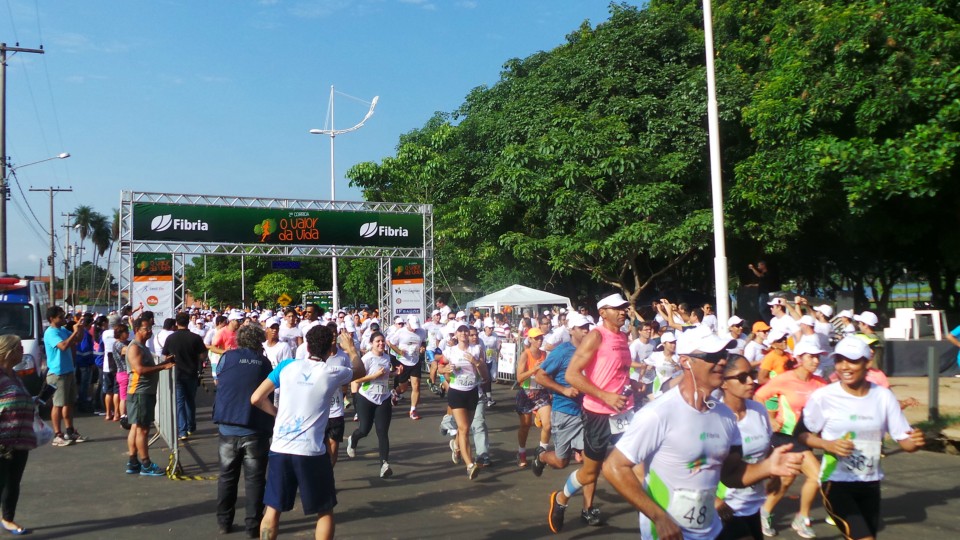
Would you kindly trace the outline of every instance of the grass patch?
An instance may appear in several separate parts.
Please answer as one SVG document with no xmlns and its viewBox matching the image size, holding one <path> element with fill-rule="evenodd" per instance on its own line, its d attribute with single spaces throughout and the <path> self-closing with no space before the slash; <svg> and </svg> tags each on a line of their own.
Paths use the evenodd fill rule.
<svg viewBox="0 0 960 540">
<path fill-rule="evenodd" d="M 937 433 L 950 426 L 960 424 L 960 415 L 952 414 L 947 414 L 945 415 L 941 415 L 938 420 L 934 421 L 926 420 L 918 423 L 914 426 L 923 431 L 928 433 L 932 431 Z"/>
</svg>

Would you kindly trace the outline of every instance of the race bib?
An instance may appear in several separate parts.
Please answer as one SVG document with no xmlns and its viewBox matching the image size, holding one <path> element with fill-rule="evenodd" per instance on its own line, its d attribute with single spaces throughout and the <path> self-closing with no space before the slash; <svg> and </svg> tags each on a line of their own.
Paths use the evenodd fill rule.
<svg viewBox="0 0 960 540">
<path fill-rule="evenodd" d="M 879 465 L 881 450 L 881 442 L 868 440 L 853 440 L 854 446 L 854 450 L 850 456 L 841 459 L 842 466 L 849 472 L 857 477 L 868 478 L 875 474 Z"/>
<path fill-rule="evenodd" d="M 331 399 L 331 401 L 330 406 L 335 408 L 339 406 L 340 404 L 340 400 L 341 396 L 338 394 L 334 394 Z"/>
<path fill-rule="evenodd" d="M 383 383 L 366 382 L 362 384 L 362 389 L 367 392 L 373 394 L 386 394 L 386 385 Z"/>
<path fill-rule="evenodd" d="M 476 377 L 474 374 L 467 372 L 462 372 L 456 375 L 456 384 L 460 386 L 471 387 L 476 385 Z"/>
<path fill-rule="evenodd" d="M 716 514 L 714 504 L 715 490 L 697 490 L 677 489 L 673 492 L 667 512 L 685 529 L 698 530 L 709 529 Z"/>
<path fill-rule="evenodd" d="M 609 417 L 609 425 L 611 434 L 614 435 L 621 434 L 626 430 L 633 418 L 634 414 L 634 410 L 627 410 Z"/>
</svg>

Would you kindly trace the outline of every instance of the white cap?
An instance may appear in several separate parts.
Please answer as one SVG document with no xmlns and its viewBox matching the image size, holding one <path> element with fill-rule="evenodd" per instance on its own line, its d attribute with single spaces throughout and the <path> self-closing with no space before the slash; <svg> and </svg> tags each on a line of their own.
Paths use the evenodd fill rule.
<svg viewBox="0 0 960 540">
<path fill-rule="evenodd" d="M 812 316 L 808 315 L 803 315 L 799 320 L 799 324 L 807 325 L 812 327 L 816 325 L 816 321 Z"/>
<path fill-rule="evenodd" d="M 456 313 L 456 317 L 457 319 L 466 317 L 466 313 L 463 311 L 459 311 Z"/>
<path fill-rule="evenodd" d="M 262 318 L 270 318 L 274 316 L 274 314 L 272 310 L 266 309 L 268 310 L 264 310 L 261 314 Z"/>
<path fill-rule="evenodd" d="M 728 319 L 727 326 L 733 326 L 741 324 L 744 322 L 741 318 L 735 315 L 733 316 L 732 316 Z"/>
<path fill-rule="evenodd" d="M 807 354 L 820 355 L 826 352 L 819 347 L 816 343 L 809 341 L 804 340 L 799 342 L 794 348 L 794 355 L 798 357 L 803 354 Z"/>
<path fill-rule="evenodd" d="M 549 310 L 544 310 L 542 315 L 549 316 L 551 315 L 551 311 Z"/>
<path fill-rule="evenodd" d="M 722 338 L 712 333 L 699 336 L 694 339 L 684 339 L 677 343 L 677 353 L 683 355 L 687 355 L 698 352 L 703 353 L 714 353 L 723 351 L 736 345 L 736 340 Z"/>
<path fill-rule="evenodd" d="M 355 332 L 356 328 L 354 323 L 352 319 L 350 318 L 345 318 L 344 323 L 344 328 L 349 332 Z"/>
<path fill-rule="evenodd" d="M 495 324 L 492 318 L 486 317 L 483 321 L 483 326 L 491 328 L 495 327 Z"/>
<path fill-rule="evenodd" d="M 863 313 L 854 316 L 853 320 L 863 323 L 871 327 L 876 327 L 878 323 L 878 319 L 876 315 L 872 312 L 868 311 L 864 311 Z"/>
<path fill-rule="evenodd" d="M 830 318 L 834 312 L 833 308 L 830 305 L 824 304 L 813 308 L 813 310 L 822 313 L 825 317 Z"/>
<path fill-rule="evenodd" d="M 566 308 L 561 307 L 559 310 L 559 313 L 564 314 L 567 312 Z"/>
<path fill-rule="evenodd" d="M 660 338 L 661 343 L 670 342 L 674 342 L 674 343 L 678 340 L 673 332 L 665 332 Z"/>
<path fill-rule="evenodd" d="M 773 343 L 781 340 L 787 337 L 789 334 L 781 329 L 772 329 L 763 343 L 768 346 Z"/>
<path fill-rule="evenodd" d="M 566 323 L 567 327 L 570 328 L 580 327 L 592 324 L 585 316 L 577 312 L 573 312 L 568 315 Z"/>
<path fill-rule="evenodd" d="M 244 313 L 238 310 L 232 310 L 229 315 L 228 317 L 228 321 L 239 320 L 237 321 L 245 319 L 244 318 Z"/>
<path fill-rule="evenodd" d="M 837 344 L 833 353 L 829 354 L 832 359 L 838 356 L 842 356 L 851 360 L 868 359 L 872 358 L 872 352 L 869 346 L 862 340 L 855 336 L 849 336 L 840 340 Z"/>
<path fill-rule="evenodd" d="M 441 313 L 441 311 L 436 309 L 432 311 L 431 316 L 440 315 Z"/>
<path fill-rule="evenodd" d="M 407 322 L 408 326 L 412 329 L 416 329 L 420 328 L 420 323 L 419 318 L 415 315 L 411 314 L 407 316 Z"/>
<path fill-rule="evenodd" d="M 852 310 L 843 310 L 839 312 L 837 316 L 843 318 L 849 318 L 853 319 L 854 318 L 854 314 Z"/>
<path fill-rule="evenodd" d="M 271 327 L 272 325 L 277 324 L 277 325 L 281 324 L 281 319 L 278 317 L 270 317 L 265 319 L 263 324 L 267 328 Z"/>
<path fill-rule="evenodd" d="M 396 316 L 394 319 L 394 324 L 399 324 L 405 322 L 402 316 Z"/>
<path fill-rule="evenodd" d="M 325 312 L 322 317 L 323 320 L 328 322 L 332 320 L 332 316 L 329 312 Z"/>
<path fill-rule="evenodd" d="M 627 306 L 630 303 L 625 299 L 618 293 L 614 293 L 600 300 L 597 304 L 597 309 L 602 309 L 608 307 L 615 308 Z"/>
<path fill-rule="evenodd" d="M 787 306 L 787 302 L 784 298 L 778 297 L 776 297 L 767 302 L 767 305 L 772 306 L 776 305 Z"/>
</svg>

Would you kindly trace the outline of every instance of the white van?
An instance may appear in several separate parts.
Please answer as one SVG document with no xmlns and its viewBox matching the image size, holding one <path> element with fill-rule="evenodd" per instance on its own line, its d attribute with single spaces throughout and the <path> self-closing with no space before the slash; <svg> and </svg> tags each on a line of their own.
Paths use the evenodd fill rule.
<svg viewBox="0 0 960 540">
<path fill-rule="evenodd" d="M 25 278 L 0 276 L 0 335 L 15 334 L 21 338 L 24 350 L 23 360 L 14 368 L 29 391 L 34 395 L 38 394 L 43 382 L 42 371 L 45 367 L 45 351 L 43 343 L 43 335 L 48 323 L 45 316 L 50 301 L 46 283 Z"/>
</svg>

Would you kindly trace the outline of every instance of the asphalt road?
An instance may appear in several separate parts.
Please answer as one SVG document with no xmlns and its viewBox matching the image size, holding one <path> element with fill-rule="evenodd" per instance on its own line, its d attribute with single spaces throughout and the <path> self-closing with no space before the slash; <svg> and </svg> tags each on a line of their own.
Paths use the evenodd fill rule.
<svg viewBox="0 0 960 540">
<path fill-rule="evenodd" d="M 512 393 L 507 386 L 496 386 L 494 395 L 500 402 L 487 415 L 494 466 L 481 471 L 477 480 L 468 481 L 464 467 L 451 464 L 446 438 L 440 436 L 438 426 L 444 403 L 429 393 L 419 408 L 423 420 L 410 421 L 403 406 L 395 411 L 391 431 L 391 464 L 395 473 L 389 480 L 379 480 L 375 433 L 364 439 L 355 459 L 348 459 L 343 450 L 335 470 L 339 502 L 335 511 L 338 538 L 440 538 L 475 539 L 598 538 L 638 538 L 637 514 L 602 480 L 596 498 L 607 523 L 601 527 L 588 527 L 579 520 L 579 497 L 571 505 L 563 532 L 553 536 L 546 524 L 549 491 L 560 488 L 568 472 L 547 470 L 540 479 L 515 465 L 517 419 L 512 407 Z M 97 416 L 78 417 L 77 428 L 92 441 L 65 448 L 45 447 L 32 451 L 23 482 L 16 520 L 33 531 L 31 538 L 101 539 L 114 537 L 199 539 L 216 537 L 216 480 L 182 481 L 123 474 L 126 460 L 125 431 Z M 883 460 L 887 478 L 883 484 L 883 537 L 910 540 L 958 538 L 960 525 L 960 457 L 926 452 L 911 455 L 895 452 Z M 183 447 L 182 460 L 187 475 L 217 475 L 216 427 L 209 421 L 211 396 L 201 391 L 199 432 Z M 302 513 L 298 507 L 281 517 L 281 537 L 312 538 L 315 519 Z M 775 520 L 783 538 L 798 538 L 788 525 L 798 503 L 795 490 L 782 502 Z M 835 529 L 823 523 L 824 511 L 818 501 L 813 512 L 814 526 L 819 538 L 840 538 Z M 166 465 L 169 454 L 161 440 L 152 449 L 153 460 Z M 243 507 L 240 501 L 237 524 L 242 524 Z M 223 538 L 244 538 L 242 531 Z M 527 446 L 534 447 L 535 429 Z"/>
</svg>

